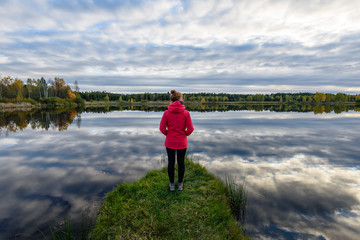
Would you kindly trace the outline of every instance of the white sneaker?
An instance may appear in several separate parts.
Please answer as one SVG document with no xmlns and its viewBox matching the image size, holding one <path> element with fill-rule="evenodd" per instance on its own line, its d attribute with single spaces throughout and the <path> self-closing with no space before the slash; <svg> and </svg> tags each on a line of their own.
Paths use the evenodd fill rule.
<svg viewBox="0 0 360 240">
<path fill-rule="evenodd" d="M 175 191 L 175 183 L 170 183 L 170 191 Z"/>
<path fill-rule="evenodd" d="M 178 183 L 177 186 L 179 191 L 182 191 L 183 189 L 183 183 Z"/>
</svg>

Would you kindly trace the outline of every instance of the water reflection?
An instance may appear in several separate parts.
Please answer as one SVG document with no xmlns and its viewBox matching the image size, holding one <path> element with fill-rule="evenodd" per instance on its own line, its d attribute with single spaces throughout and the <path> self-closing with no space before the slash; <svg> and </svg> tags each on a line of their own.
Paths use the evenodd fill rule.
<svg viewBox="0 0 360 240">
<path fill-rule="evenodd" d="M 255 239 L 356 239 L 360 232 L 360 166 L 358 158 L 360 154 L 358 133 L 360 114 L 353 111 L 340 114 L 328 114 L 316 115 L 312 112 L 305 113 L 283 112 L 229 111 L 225 112 L 191 112 L 195 129 L 189 140 L 191 154 L 208 169 L 219 176 L 234 174 L 241 181 L 245 179 L 249 193 L 249 200 L 247 220 L 247 232 Z M 38 229 L 44 229 L 65 217 L 78 217 L 86 206 L 102 199 L 105 193 L 109 191 L 117 184 L 136 180 L 150 170 L 162 167 L 161 156 L 165 153 L 163 145 L 164 139 L 158 129 L 162 112 L 119 111 L 115 112 L 88 113 L 83 112 L 80 119 L 78 112 L 73 112 L 66 117 L 60 113 L 49 114 L 51 122 L 47 125 L 39 124 L 34 129 L 31 123 L 41 121 L 31 117 L 37 116 L 41 119 L 46 119 L 46 113 L 33 113 L 28 116 L 12 114 L 11 120 L 0 120 L 19 127 L 23 121 L 27 124 L 23 129 L 0 137 L 0 193 L 3 198 L 0 204 L 0 239 L 11 239 L 16 235 L 17 239 L 39 238 Z M 58 131 L 66 127 L 67 131 Z M 51 126 L 46 129 L 40 126 Z"/>
<path fill-rule="evenodd" d="M 288 114 L 286 119 L 282 116 L 279 118 L 263 117 L 254 118 L 247 116 L 243 118 L 235 116 L 225 119 L 201 120 L 197 126 L 201 134 L 191 140 L 198 150 L 195 154 L 203 165 L 218 175 L 233 174 L 246 181 L 249 192 L 249 206 L 247 219 L 248 225 L 248 233 L 255 239 L 357 239 L 360 232 L 360 181 L 358 177 L 360 164 L 358 157 L 360 152 L 358 145 L 359 116 L 355 114 L 342 119 L 330 114 L 329 118 L 321 117 Z"/>
<path fill-rule="evenodd" d="M 161 112 L 166 110 L 166 106 L 159 105 L 161 106 L 143 104 L 145 105 L 131 106 L 121 106 L 91 107 L 84 109 L 73 109 L 69 110 L 65 109 L 59 109 L 51 111 L 33 109 L 32 111 L 22 111 L 0 112 L 0 136 L 4 135 L 8 136 L 9 132 L 14 132 L 25 129 L 28 125 L 33 129 L 43 129 L 48 130 L 49 128 L 56 129 L 60 131 L 66 130 L 75 119 L 77 127 L 81 127 L 81 112 L 100 113 L 105 113 L 113 111 L 122 111 L 133 110 L 148 112 Z M 352 111 L 360 111 L 360 106 L 354 105 L 280 105 L 246 104 L 223 105 L 219 104 L 201 105 L 195 105 L 186 106 L 188 110 L 194 112 L 216 112 L 239 111 L 261 111 L 284 112 L 313 112 L 314 114 L 331 113 L 340 113 Z"/>
<path fill-rule="evenodd" d="M 76 109 L 68 110 L 61 109 L 50 112 L 42 110 L 35 110 L 29 111 L 4 112 L 0 113 L 0 137 L 2 133 L 3 134 L 8 136 L 10 132 L 16 132 L 24 129 L 29 126 L 33 129 L 43 129 L 47 130 L 51 128 L 60 131 L 66 130 L 73 121 L 76 116 L 77 118 L 77 124 L 80 128 L 81 120 L 81 116 Z"/>
<path fill-rule="evenodd" d="M 187 107 L 188 110 L 194 112 L 194 111 L 201 112 L 215 112 L 238 111 L 242 111 L 246 110 L 251 111 L 263 111 L 286 112 L 313 112 L 316 114 L 329 113 L 333 112 L 335 113 L 339 113 L 351 111 L 360 111 L 360 105 L 338 105 L 340 104 L 332 105 L 307 105 L 285 104 L 240 104 L 242 103 L 235 104 L 221 104 L 209 103 L 207 104 L 188 104 Z M 149 112 L 156 111 L 164 111 L 166 108 L 166 106 L 160 105 L 149 105 L 145 104 L 134 106 L 122 106 L 118 107 L 114 106 L 107 106 L 106 108 L 100 107 L 91 107 L 86 109 L 85 111 L 90 112 L 121 111 L 126 110 L 136 110 Z"/>
</svg>

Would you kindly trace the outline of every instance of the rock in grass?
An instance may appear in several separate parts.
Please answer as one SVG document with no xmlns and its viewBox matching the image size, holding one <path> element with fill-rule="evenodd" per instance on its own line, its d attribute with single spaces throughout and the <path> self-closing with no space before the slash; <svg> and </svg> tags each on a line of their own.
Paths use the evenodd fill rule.
<svg viewBox="0 0 360 240">
<path fill-rule="evenodd" d="M 137 181 L 130 184 L 122 184 L 108 194 L 102 207 L 94 229 L 92 233 L 92 239 L 207 239 L 246 239 L 230 210 L 227 197 L 228 189 L 223 183 L 212 174 L 208 173 L 205 168 L 198 164 L 190 161 L 186 161 L 186 171 L 184 181 L 184 190 L 180 191 L 170 192 L 168 183 L 167 168 L 151 171 L 144 177 Z"/>
</svg>

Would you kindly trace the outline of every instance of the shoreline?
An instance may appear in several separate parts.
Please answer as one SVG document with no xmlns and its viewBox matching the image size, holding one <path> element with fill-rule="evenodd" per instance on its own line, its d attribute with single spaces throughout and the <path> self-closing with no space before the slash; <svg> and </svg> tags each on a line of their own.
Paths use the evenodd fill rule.
<svg viewBox="0 0 360 240">
<path fill-rule="evenodd" d="M 191 106 L 202 106 L 241 105 L 264 105 L 279 106 L 283 105 L 288 106 L 292 105 L 299 106 L 358 106 L 360 103 L 347 102 L 337 103 L 339 102 L 316 103 L 304 103 L 278 102 L 264 102 L 247 101 L 209 102 L 197 102 L 185 101 L 185 104 Z M 24 102 L 8 103 L 0 102 L 0 112 L 23 111 L 29 111 L 33 109 L 45 109 L 68 108 L 72 108 L 81 107 L 81 105 L 76 103 L 61 103 L 51 104 L 39 103 L 33 104 L 29 102 Z M 133 102 L 105 101 L 85 101 L 83 107 L 84 109 L 93 107 L 124 106 L 122 107 L 135 106 L 150 106 L 165 107 L 169 105 L 169 101 L 151 101 Z"/>
</svg>

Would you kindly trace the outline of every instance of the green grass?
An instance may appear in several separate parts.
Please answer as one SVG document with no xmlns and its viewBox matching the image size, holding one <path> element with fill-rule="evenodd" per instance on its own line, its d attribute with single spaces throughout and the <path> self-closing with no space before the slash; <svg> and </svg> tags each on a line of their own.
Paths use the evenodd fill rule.
<svg viewBox="0 0 360 240">
<path fill-rule="evenodd" d="M 92 239 L 203 239 L 249 239 L 243 235 L 242 230 L 231 211 L 229 203 L 229 188 L 222 182 L 212 174 L 208 173 L 205 168 L 198 164 L 187 160 L 183 191 L 170 192 L 166 166 L 160 170 L 150 171 L 146 176 L 137 181 L 130 184 L 122 184 L 108 194 L 98 216 L 97 222 L 91 235 Z"/>
</svg>

